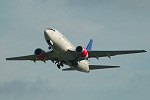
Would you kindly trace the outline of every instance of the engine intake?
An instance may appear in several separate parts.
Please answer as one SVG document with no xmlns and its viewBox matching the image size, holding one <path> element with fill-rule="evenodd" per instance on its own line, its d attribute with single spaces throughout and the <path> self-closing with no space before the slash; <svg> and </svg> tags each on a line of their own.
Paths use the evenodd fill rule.
<svg viewBox="0 0 150 100">
<path fill-rule="evenodd" d="M 46 60 L 46 55 L 45 51 L 39 48 L 37 48 L 34 53 L 35 57 L 40 60 L 42 61 Z"/>
<path fill-rule="evenodd" d="M 79 57 L 83 58 L 87 58 L 88 57 L 88 53 L 86 49 L 82 46 L 77 46 L 76 49 L 76 53 Z"/>
</svg>

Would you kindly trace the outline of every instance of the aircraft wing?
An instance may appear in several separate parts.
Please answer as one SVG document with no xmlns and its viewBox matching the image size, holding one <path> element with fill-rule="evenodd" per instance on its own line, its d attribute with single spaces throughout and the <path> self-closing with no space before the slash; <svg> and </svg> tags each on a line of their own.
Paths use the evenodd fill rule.
<svg viewBox="0 0 150 100">
<path fill-rule="evenodd" d="M 27 55 L 29 56 L 24 56 L 16 57 L 6 58 L 6 60 L 32 60 L 36 59 L 34 55 Z"/>
<path fill-rule="evenodd" d="M 93 57 L 98 59 L 98 57 L 107 57 L 111 58 L 111 56 L 119 55 L 126 54 L 139 53 L 146 52 L 148 51 L 142 50 L 126 50 L 122 51 L 88 51 L 88 57 L 91 58 Z"/>
<path fill-rule="evenodd" d="M 6 60 L 25 60 L 38 61 L 38 59 L 34 56 L 36 55 L 29 55 L 25 56 L 21 56 L 17 57 L 6 58 Z M 54 53 L 52 52 L 46 52 L 47 57 L 46 60 L 54 60 L 52 59 L 56 58 Z"/>
<path fill-rule="evenodd" d="M 89 65 L 89 69 L 91 70 L 100 69 L 113 68 L 117 68 L 121 66 L 113 66 L 101 65 Z"/>
</svg>

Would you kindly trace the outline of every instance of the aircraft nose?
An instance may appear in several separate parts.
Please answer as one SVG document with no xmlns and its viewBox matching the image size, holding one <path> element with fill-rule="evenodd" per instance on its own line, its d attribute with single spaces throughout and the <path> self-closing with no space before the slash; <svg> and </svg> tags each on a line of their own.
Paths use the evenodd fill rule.
<svg viewBox="0 0 150 100">
<path fill-rule="evenodd" d="M 44 35 L 48 34 L 47 33 L 47 30 L 44 30 Z"/>
<path fill-rule="evenodd" d="M 49 39 L 48 30 L 44 30 L 44 35 L 46 40 L 48 40 Z"/>
</svg>

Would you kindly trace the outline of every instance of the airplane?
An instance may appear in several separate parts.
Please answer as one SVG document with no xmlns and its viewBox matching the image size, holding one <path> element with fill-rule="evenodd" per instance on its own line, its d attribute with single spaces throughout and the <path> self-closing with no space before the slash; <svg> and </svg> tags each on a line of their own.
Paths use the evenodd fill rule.
<svg viewBox="0 0 150 100">
<path fill-rule="evenodd" d="M 39 48 L 38 48 L 35 50 L 33 55 L 31 55 L 16 57 L 6 58 L 6 60 L 30 60 L 35 62 L 38 61 L 42 61 L 46 63 L 46 61 L 50 60 L 54 63 L 58 65 L 57 66 L 59 69 L 65 65 L 71 66 L 69 68 L 61 69 L 64 71 L 74 71 L 74 70 L 82 72 L 89 73 L 91 69 L 92 70 L 98 69 L 113 68 L 117 68 L 121 66 L 117 66 L 99 65 L 90 65 L 89 62 L 90 58 L 94 58 L 99 59 L 99 57 L 107 57 L 111 58 L 111 56 L 126 54 L 137 53 L 148 52 L 144 50 L 132 50 L 110 51 L 106 51 L 92 50 L 92 47 L 93 41 L 91 38 L 86 48 L 82 46 L 80 46 L 74 47 L 59 31 L 53 28 L 46 28 L 48 29 L 44 30 L 44 36 L 46 41 L 48 45 L 49 51 L 45 52 L 43 49 Z"/>
</svg>

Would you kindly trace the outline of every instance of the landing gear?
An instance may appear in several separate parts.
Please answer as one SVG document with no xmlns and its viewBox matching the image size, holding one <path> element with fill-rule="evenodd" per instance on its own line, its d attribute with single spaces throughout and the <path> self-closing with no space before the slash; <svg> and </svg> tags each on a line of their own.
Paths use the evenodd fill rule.
<svg viewBox="0 0 150 100">
<path fill-rule="evenodd" d="M 57 60 L 52 60 L 53 63 L 57 64 L 57 66 L 59 69 L 64 66 L 62 62 L 60 62 Z"/>
<path fill-rule="evenodd" d="M 59 63 L 61 64 L 59 65 L 63 67 L 64 66 L 63 63 Z"/>
<path fill-rule="evenodd" d="M 60 70 L 60 64 L 57 64 L 57 66 Z"/>
<path fill-rule="evenodd" d="M 47 48 L 50 50 L 53 48 L 50 46 Z"/>
<path fill-rule="evenodd" d="M 51 50 L 53 45 L 53 42 L 50 40 L 46 40 L 49 46 L 48 49 Z"/>
<path fill-rule="evenodd" d="M 49 45 L 53 45 L 53 42 L 50 40 L 46 40 Z"/>
<path fill-rule="evenodd" d="M 64 66 L 63 63 L 61 63 L 61 62 L 57 64 L 57 66 L 59 69 Z"/>
</svg>

